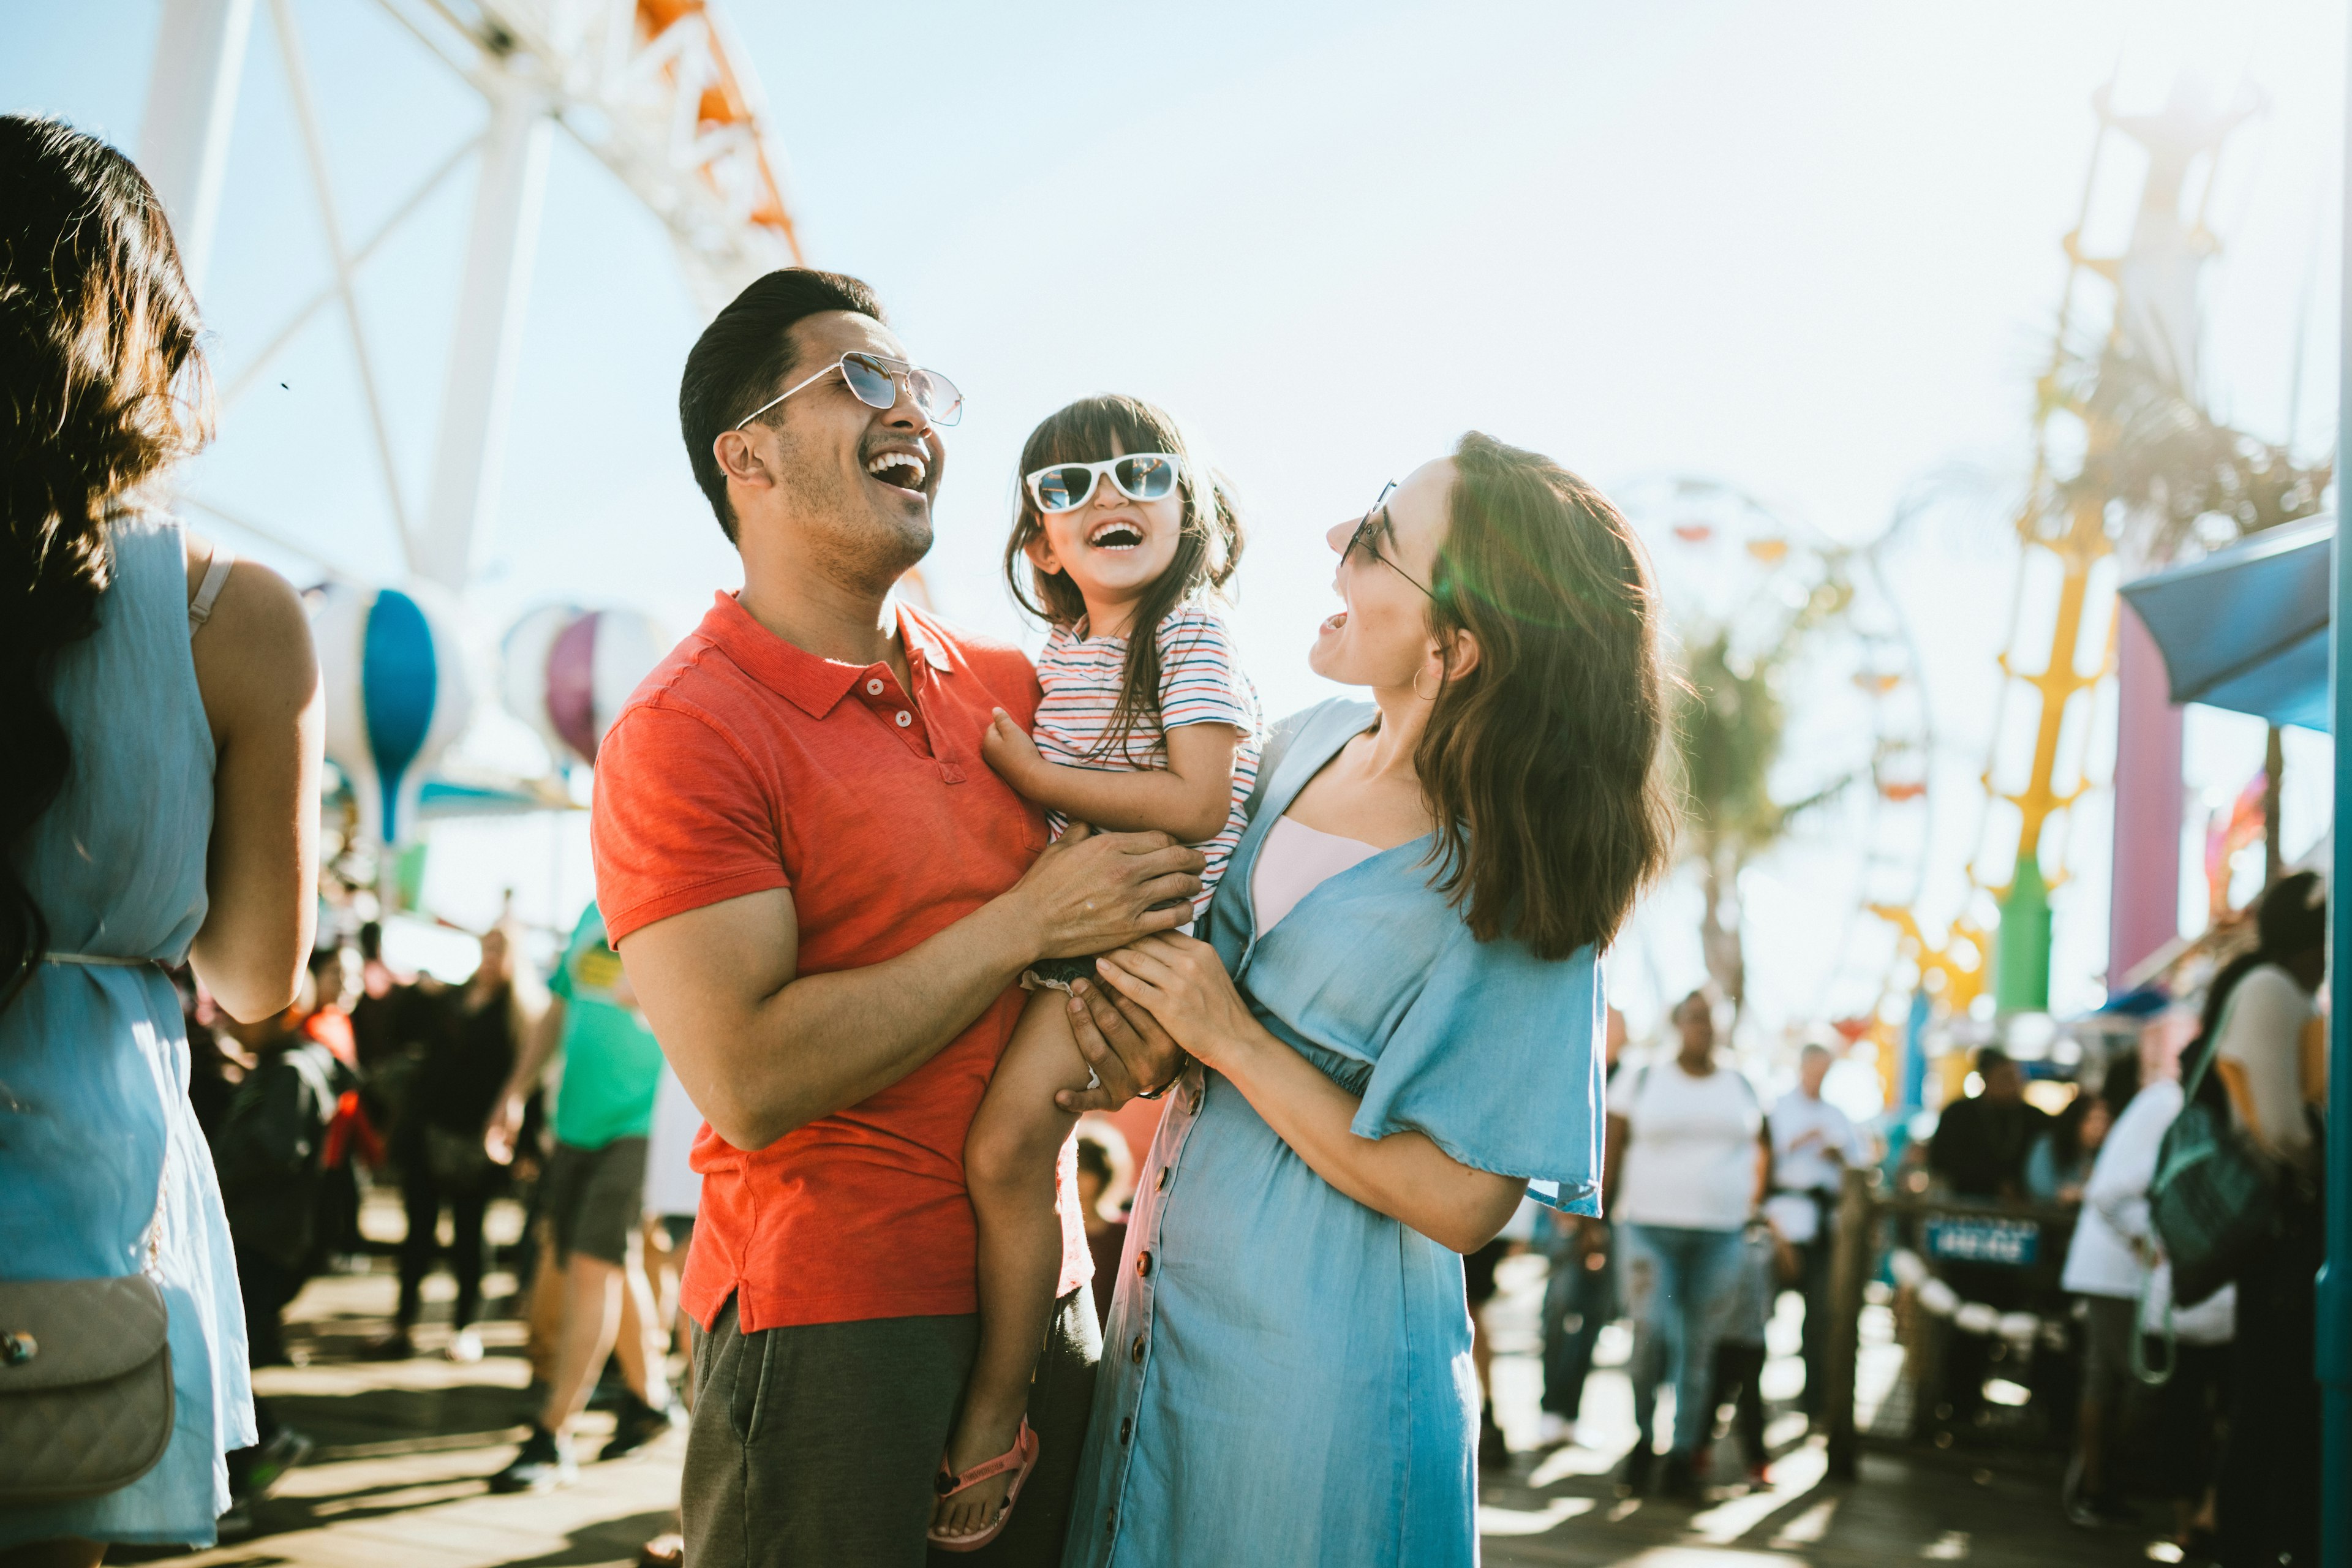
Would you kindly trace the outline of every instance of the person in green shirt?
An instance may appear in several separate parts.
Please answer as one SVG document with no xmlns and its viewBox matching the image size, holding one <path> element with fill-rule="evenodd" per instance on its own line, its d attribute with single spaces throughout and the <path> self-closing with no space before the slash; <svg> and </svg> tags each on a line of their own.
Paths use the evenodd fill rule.
<svg viewBox="0 0 2352 1568">
<path fill-rule="evenodd" d="M 593 902 L 583 911 L 548 988 L 553 999 L 517 1065 L 485 1135 L 493 1158 L 509 1160 L 525 1102 L 555 1053 L 564 1060 L 552 1118 L 556 1143 L 541 1180 L 542 1218 L 554 1265 L 563 1271 L 563 1325 L 545 1405 L 516 1459 L 490 1480 L 493 1491 L 537 1491 L 569 1483 L 576 1474 L 568 1435 L 608 1356 L 617 1348 L 631 1396 L 598 1458 L 617 1458 L 667 1431 L 678 1420 L 664 1376 L 653 1299 L 643 1264 L 641 1226 L 647 1139 L 663 1059 Z"/>
</svg>

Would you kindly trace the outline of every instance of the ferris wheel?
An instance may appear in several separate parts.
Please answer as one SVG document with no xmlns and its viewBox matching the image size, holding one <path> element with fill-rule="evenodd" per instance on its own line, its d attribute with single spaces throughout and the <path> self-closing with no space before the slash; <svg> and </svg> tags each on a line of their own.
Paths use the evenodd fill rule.
<svg viewBox="0 0 2352 1568">
<path fill-rule="evenodd" d="M 1772 855 L 1801 857 L 1808 892 L 1839 910 L 1836 928 L 1822 932 L 1804 1013 L 1816 1019 L 1866 1019 L 1878 1009 L 1896 959 L 1892 933 L 1874 910 L 1912 907 L 1926 877 L 1930 844 L 1933 724 L 1916 647 L 1881 569 L 1880 549 L 1893 531 L 1864 545 L 1845 545 L 1790 519 L 1733 484 L 1700 474 L 1665 474 L 1629 484 L 1618 499 L 1652 552 L 1673 633 L 1685 647 L 1720 638 L 1727 668 L 1741 677 L 1766 666 L 1777 667 L 1786 722 L 1769 780 L 1775 803 L 1811 803 L 1792 816 Z"/>
<path fill-rule="evenodd" d="M 407 571 L 454 593 L 465 587 L 493 516 L 531 259 L 543 201 L 550 142 L 559 128 L 604 164 L 667 229 L 688 284 L 708 312 L 764 271 L 799 260 L 800 249 L 757 84 L 719 10 L 708 0 L 335 0 L 376 8 L 484 100 L 487 122 L 398 200 L 371 233 L 353 234 L 325 131 L 330 100 L 314 85 L 298 0 L 267 0 L 270 24 L 332 277 L 296 306 L 221 387 L 224 430 L 235 427 L 240 399 L 266 379 L 272 361 L 323 313 L 341 317 L 385 505 Z M 259 0 L 164 0 L 138 154 L 173 218 L 190 279 L 201 294 L 232 154 L 230 132 Z M 429 480 L 420 496 L 404 492 L 384 392 L 358 295 L 361 269 L 443 186 L 471 165 L 475 192 L 455 311 L 440 328 L 450 346 Z M 295 531 L 194 498 L 195 504 L 280 547 L 315 556 Z M 403 322 L 429 334 L 433 322 Z"/>
<path fill-rule="evenodd" d="M 396 584 L 357 582 L 299 529 L 192 489 L 182 502 L 326 569 L 330 582 L 310 594 L 330 710 L 330 759 L 354 797 L 346 813 L 361 842 L 401 844 L 439 800 L 449 816 L 574 805 L 545 780 L 504 778 L 490 789 L 432 774 L 474 711 L 470 650 L 490 639 L 462 635 L 462 599 L 491 530 L 550 151 L 559 129 L 597 159 L 666 229 L 688 287 L 707 315 L 762 273 L 801 260 L 801 251 L 756 79 L 712 0 L 164 0 L 138 156 L 171 215 L 189 279 L 201 295 L 234 153 L 229 133 L 263 4 L 330 273 L 229 364 L 219 390 L 223 437 L 236 436 L 247 393 L 274 380 L 272 365 L 314 328 L 341 329 L 383 505 L 404 575 Z M 479 128 L 395 200 L 346 187 L 334 163 L 328 134 L 337 96 L 315 83 L 302 23 L 331 6 L 388 16 L 426 70 L 446 69 L 472 89 L 488 110 Z M 402 316 L 404 337 L 448 344 L 428 479 L 419 491 L 403 484 L 392 406 L 361 297 L 362 273 L 432 198 L 470 170 L 475 183 L 454 308 L 444 321 Z M 571 605 L 533 612 L 499 641 L 504 705 L 545 741 L 554 770 L 591 759 L 611 710 L 659 656 L 664 641 L 627 612 Z M 362 207 L 388 213 L 368 233 L 354 233 L 346 218 Z"/>
</svg>

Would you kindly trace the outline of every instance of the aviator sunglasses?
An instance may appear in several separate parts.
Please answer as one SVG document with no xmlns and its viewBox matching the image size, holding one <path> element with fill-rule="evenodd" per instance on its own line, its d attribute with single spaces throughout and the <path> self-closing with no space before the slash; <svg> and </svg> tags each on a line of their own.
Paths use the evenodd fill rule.
<svg viewBox="0 0 2352 1568">
<path fill-rule="evenodd" d="M 1437 602 L 1438 596 L 1433 590 L 1381 552 L 1377 544 L 1377 537 L 1381 530 L 1391 527 L 1385 505 L 1388 496 L 1397 489 L 1396 480 L 1388 482 L 1352 533 L 1341 555 L 1342 565 L 1360 550 L 1368 557 L 1388 566 L 1425 595 Z"/>
<path fill-rule="evenodd" d="M 1173 492 L 1181 470 L 1181 459 L 1163 453 L 1136 453 L 1097 462 L 1055 464 L 1025 475 L 1025 483 L 1039 510 L 1049 514 L 1074 510 L 1085 505 L 1093 495 L 1098 478 L 1107 475 L 1118 493 L 1136 502 L 1160 500 Z"/>
<path fill-rule="evenodd" d="M 898 360 L 860 351 L 843 353 L 838 360 L 761 405 L 732 427 L 739 430 L 790 397 L 838 371 L 851 392 L 865 405 L 885 411 L 896 405 L 898 383 L 903 382 L 918 408 L 932 426 L 953 426 L 960 420 L 962 396 L 954 384 L 938 373 Z"/>
</svg>

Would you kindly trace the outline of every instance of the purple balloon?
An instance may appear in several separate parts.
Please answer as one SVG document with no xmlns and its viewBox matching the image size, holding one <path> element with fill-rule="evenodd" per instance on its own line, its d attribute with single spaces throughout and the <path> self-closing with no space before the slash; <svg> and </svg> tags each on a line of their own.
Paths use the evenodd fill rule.
<svg viewBox="0 0 2352 1568">
<path fill-rule="evenodd" d="M 549 715 L 559 736 L 581 757 L 593 763 L 598 736 L 594 714 L 594 650 L 596 626 L 601 616 L 594 611 L 579 616 L 562 629 L 551 645 L 549 655 L 546 690 Z"/>
</svg>

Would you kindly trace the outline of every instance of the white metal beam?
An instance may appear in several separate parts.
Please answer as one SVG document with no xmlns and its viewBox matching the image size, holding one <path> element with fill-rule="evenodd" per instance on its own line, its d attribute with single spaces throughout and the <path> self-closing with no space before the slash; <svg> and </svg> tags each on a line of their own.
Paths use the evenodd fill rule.
<svg viewBox="0 0 2352 1568">
<path fill-rule="evenodd" d="M 502 470 L 503 446 L 541 206 L 553 123 L 543 98 L 529 83 L 510 79 L 493 95 L 490 123 L 486 134 L 425 515 L 415 559 L 421 574 L 458 592 L 471 574 L 480 540 L 493 521 Z"/>
<path fill-rule="evenodd" d="M 218 210 L 240 79 L 254 9 L 253 0 L 164 0 L 138 144 L 138 163 L 156 189 L 172 221 L 183 267 L 192 289 L 201 297 Z"/>
</svg>

